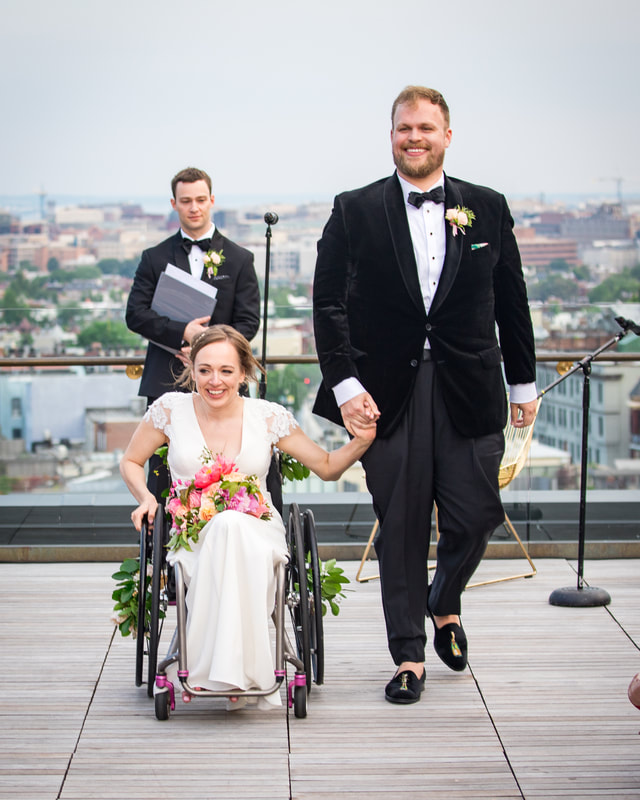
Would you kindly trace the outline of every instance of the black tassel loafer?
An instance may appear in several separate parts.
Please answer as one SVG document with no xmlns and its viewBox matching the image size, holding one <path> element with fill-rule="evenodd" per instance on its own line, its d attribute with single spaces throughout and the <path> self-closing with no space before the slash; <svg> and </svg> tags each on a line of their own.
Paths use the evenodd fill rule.
<svg viewBox="0 0 640 800">
<path fill-rule="evenodd" d="M 451 669 L 455 671 L 463 671 L 467 665 L 467 640 L 463 627 L 459 624 L 453 623 L 449 623 L 438 629 L 432 616 L 434 627 L 434 649 L 441 660 Z"/>
<path fill-rule="evenodd" d="M 398 704 L 410 704 L 418 702 L 425 685 L 425 670 L 419 679 L 412 670 L 406 670 L 396 675 L 385 687 L 385 699 L 390 702 Z"/>
</svg>

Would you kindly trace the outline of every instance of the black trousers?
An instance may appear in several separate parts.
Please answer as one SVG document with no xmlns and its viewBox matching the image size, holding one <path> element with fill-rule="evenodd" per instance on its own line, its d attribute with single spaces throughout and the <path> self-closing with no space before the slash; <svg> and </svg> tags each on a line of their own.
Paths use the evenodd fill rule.
<svg viewBox="0 0 640 800">
<path fill-rule="evenodd" d="M 389 438 L 375 440 L 362 460 L 380 527 L 375 543 L 380 569 L 382 597 L 390 652 L 396 664 L 406 661 L 423 662 L 426 641 L 425 618 L 427 609 L 439 616 L 460 613 L 460 595 L 483 556 L 491 533 L 504 519 L 498 484 L 498 472 L 504 449 L 503 431 L 475 439 L 462 437 L 452 425 L 438 383 L 437 366 L 429 360 L 419 365 L 415 388 L 402 421 Z M 437 565 L 432 583 L 429 588 L 427 563 L 431 532 L 431 520 L 434 501 L 437 505 L 440 537 L 437 547 Z"/>
</svg>

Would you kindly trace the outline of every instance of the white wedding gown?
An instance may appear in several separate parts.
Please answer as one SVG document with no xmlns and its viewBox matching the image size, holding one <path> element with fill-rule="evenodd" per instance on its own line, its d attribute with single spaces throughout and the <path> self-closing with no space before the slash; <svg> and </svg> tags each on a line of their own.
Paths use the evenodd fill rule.
<svg viewBox="0 0 640 800">
<path fill-rule="evenodd" d="M 241 449 L 234 460 L 241 473 L 258 476 L 262 492 L 272 511 L 272 519 L 265 521 L 237 511 L 224 511 L 214 516 L 201 531 L 198 543 L 192 545 L 191 553 L 183 548 L 168 554 L 168 563 L 181 563 L 187 586 L 187 661 L 190 685 L 214 690 L 268 688 L 274 683 L 274 664 L 270 636 L 270 622 L 275 600 L 275 567 L 288 558 L 282 518 L 273 507 L 265 484 L 274 444 L 298 425 L 290 412 L 275 403 L 244 397 Z M 145 415 L 145 419 L 164 432 L 169 440 L 168 462 L 172 480 L 190 481 L 203 465 L 202 457 L 206 445 L 195 414 L 192 394 L 173 392 L 164 395 L 154 402 Z M 258 699 L 262 708 L 281 704 L 279 691 Z"/>
</svg>

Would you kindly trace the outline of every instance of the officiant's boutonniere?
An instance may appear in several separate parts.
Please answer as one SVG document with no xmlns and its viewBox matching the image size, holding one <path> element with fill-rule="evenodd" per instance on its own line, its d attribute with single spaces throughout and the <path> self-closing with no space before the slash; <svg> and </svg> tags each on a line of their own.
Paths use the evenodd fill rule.
<svg viewBox="0 0 640 800">
<path fill-rule="evenodd" d="M 446 209 L 445 218 L 447 219 L 453 230 L 453 236 L 456 236 L 459 230 L 464 235 L 466 232 L 465 228 L 467 226 L 471 227 L 475 217 L 474 212 L 463 206 L 458 205 L 454 208 Z"/>
<path fill-rule="evenodd" d="M 223 264 L 226 259 L 223 254 L 223 250 L 217 251 L 209 250 L 204 256 L 203 261 L 206 268 L 208 277 L 211 278 L 217 275 L 219 267 Z"/>
</svg>

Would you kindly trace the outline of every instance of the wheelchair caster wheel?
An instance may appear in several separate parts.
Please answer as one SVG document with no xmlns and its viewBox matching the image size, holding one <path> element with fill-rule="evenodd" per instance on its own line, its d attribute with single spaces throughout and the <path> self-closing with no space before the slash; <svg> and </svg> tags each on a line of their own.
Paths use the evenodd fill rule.
<svg viewBox="0 0 640 800">
<path fill-rule="evenodd" d="M 171 707 L 171 701 L 170 694 L 167 690 L 162 692 L 159 692 L 154 695 L 155 711 L 156 719 L 163 721 L 169 719 Z"/>
<path fill-rule="evenodd" d="M 300 686 L 295 686 L 293 692 L 294 714 L 296 718 L 305 718 L 307 715 L 307 689 L 305 684 Z"/>
</svg>

